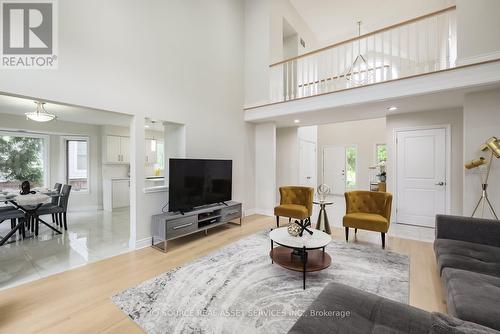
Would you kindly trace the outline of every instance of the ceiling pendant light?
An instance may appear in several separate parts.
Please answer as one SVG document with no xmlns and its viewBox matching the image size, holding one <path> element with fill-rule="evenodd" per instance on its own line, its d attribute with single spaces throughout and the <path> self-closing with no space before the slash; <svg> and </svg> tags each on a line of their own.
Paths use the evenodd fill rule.
<svg viewBox="0 0 500 334">
<path fill-rule="evenodd" d="M 370 68 L 366 59 L 361 53 L 361 21 L 358 21 L 358 54 L 346 73 L 345 76 L 346 79 L 356 85 L 361 85 L 369 82 L 373 76 L 373 69 Z M 352 47 L 354 48 L 354 44 Z"/>
<path fill-rule="evenodd" d="M 56 115 L 53 114 L 46 111 L 44 105 L 46 104 L 43 102 L 35 101 L 36 107 L 36 111 L 30 112 L 25 113 L 27 119 L 32 120 L 38 122 L 48 122 L 53 120 L 57 118 Z"/>
</svg>

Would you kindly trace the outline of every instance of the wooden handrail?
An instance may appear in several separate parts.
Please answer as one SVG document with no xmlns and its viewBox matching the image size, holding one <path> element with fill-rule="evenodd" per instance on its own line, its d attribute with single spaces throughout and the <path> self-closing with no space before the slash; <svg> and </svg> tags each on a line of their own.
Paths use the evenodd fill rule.
<svg viewBox="0 0 500 334">
<path fill-rule="evenodd" d="M 371 36 L 400 26 L 410 24 L 414 22 L 418 21 L 450 11 L 455 10 L 456 6 L 454 5 L 434 12 L 405 21 L 392 25 L 367 33 L 363 35 L 346 40 L 332 44 L 328 46 L 297 56 L 280 61 L 269 65 L 269 67 L 272 67 L 312 55 L 344 44 L 348 43 Z"/>
</svg>

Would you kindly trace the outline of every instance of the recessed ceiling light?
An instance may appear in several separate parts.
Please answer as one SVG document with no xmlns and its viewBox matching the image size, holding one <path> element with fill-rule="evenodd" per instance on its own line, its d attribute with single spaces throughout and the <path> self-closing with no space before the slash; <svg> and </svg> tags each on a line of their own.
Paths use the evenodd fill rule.
<svg viewBox="0 0 500 334">
<path fill-rule="evenodd" d="M 298 124 L 296 123 L 300 123 L 300 120 L 296 119 L 295 118 L 294 123 Z"/>
<path fill-rule="evenodd" d="M 390 107 L 386 109 L 389 111 L 393 111 L 398 110 L 398 107 L 394 106 L 390 106 Z"/>
</svg>

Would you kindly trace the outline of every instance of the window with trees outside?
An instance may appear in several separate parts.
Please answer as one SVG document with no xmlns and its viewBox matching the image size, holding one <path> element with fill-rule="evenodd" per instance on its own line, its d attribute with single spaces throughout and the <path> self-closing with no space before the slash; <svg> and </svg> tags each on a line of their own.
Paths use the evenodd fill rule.
<svg viewBox="0 0 500 334">
<path fill-rule="evenodd" d="M 356 168 L 357 152 L 357 148 L 355 147 L 346 147 L 346 187 L 350 189 L 355 188 L 356 186 Z"/>
<path fill-rule="evenodd" d="M 377 144 L 376 147 L 376 164 L 387 161 L 387 149 L 386 144 Z"/>
<path fill-rule="evenodd" d="M 89 184 L 88 179 L 89 175 L 88 170 L 88 139 L 84 138 L 79 138 L 77 139 L 66 139 L 66 144 L 67 174 L 67 184 L 72 185 L 72 191 L 84 192 L 89 190 Z"/>
<path fill-rule="evenodd" d="M 29 181 L 32 187 L 40 187 L 47 186 L 46 181 L 48 173 L 47 166 L 48 138 L 49 137 L 42 135 L 14 132 L 0 132 L 0 190 L 18 190 L 23 181 Z"/>
</svg>

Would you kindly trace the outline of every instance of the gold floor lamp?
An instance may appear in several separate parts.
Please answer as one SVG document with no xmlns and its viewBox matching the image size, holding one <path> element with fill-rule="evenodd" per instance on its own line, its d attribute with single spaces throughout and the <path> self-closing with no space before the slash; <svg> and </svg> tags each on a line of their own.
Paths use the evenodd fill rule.
<svg viewBox="0 0 500 334">
<path fill-rule="evenodd" d="M 481 216 L 483 218 L 484 214 L 485 207 L 487 204 L 494 217 L 498 220 L 498 218 L 492 205 L 488 198 L 487 190 L 488 186 L 488 181 L 494 156 L 497 160 L 500 156 L 500 141 L 495 137 L 490 137 L 482 146 L 481 144 L 480 150 L 484 152 L 490 151 L 490 160 L 488 161 L 483 157 L 471 161 L 465 164 L 465 169 L 472 169 L 487 164 L 487 171 L 485 176 L 481 175 L 481 181 L 482 193 L 480 198 L 471 216 L 474 217 L 476 213 L 480 206 L 482 207 Z"/>
</svg>

